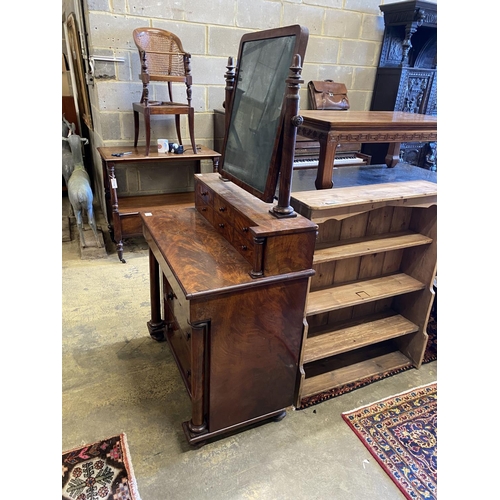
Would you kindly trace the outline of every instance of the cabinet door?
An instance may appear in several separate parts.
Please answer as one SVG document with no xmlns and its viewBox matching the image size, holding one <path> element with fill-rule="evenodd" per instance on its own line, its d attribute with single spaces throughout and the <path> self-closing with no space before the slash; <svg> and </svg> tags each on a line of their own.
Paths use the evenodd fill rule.
<svg viewBox="0 0 500 500">
<path fill-rule="evenodd" d="M 248 288 L 215 297 L 208 302 L 204 301 L 193 305 L 193 317 L 210 318 L 208 379 L 209 383 L 208 399 L 209 419 L 209 428 L 211 432 L 230 427 L 288 407 L 293 404 L 302 336 L 303 314 L 308 282 L 307 277 L 292 281 L 269 284 L 265 286 Z"/>
<path fill-rule="evenodd" d="M 167 329 L 166 330 L 167 339 L 170 345 L 174 357 L 189 394 L 191 395 L 191 327 L 189 323 L 189 303 L 176 287 L 174 282 L 170 281 L 170 283 L 164 275 L 163 285 L 164 297 L 164 312 Z"/>
<path fill-rule="evenodd" d="M 428 104 L 430 101 L 430 96 L 432 92 L 435 73 L 435 70 L 415 69 L 407 69 L 402 72 L 397 99 L 393 110 L 414 113 L 427 114 Z"/>
</svg>

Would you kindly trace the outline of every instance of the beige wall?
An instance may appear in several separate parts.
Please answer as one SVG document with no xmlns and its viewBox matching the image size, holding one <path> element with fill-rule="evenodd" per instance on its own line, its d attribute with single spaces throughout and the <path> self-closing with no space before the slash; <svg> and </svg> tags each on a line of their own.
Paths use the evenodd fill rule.
<svg viewBox="0 0 500 500">
<path fill-rule="evenodd" d="M 241 36 L 248 32 L 299 23 L 309 29 L 310 36 L 303 69 L 304 82 L 315 79 L 331 78 L 346 83 L 353 109 L 369 109 L 383 31 L 383 20 L 378 7 L 380 0 L 307 0 L 303 1 L 265 0 L 190 0 L 129 3 L 125 0 L 87 0 L 88 14 L 89 51 L 94 55 L 103 55 L 124 58 L 124 63 L 95 62 L 96 75 L 94 91 L 91 97 L 96 134 L 105 145 L 129 144 L 133 137 L 133 123 L 131 103 L 139 99 L 142 88 L 138 75 L 140 70 L 138 53 L 132 39 L 132 30 L 143 25 L 174 31 L 181 39 L 185 49 L 192 54 L 193 98 L 196 113 L 195 118 L 196 141 L 209 147 L 213 146 L 212 109 L 221 107 L 224 97 L 224 77 L 228 56 L 236 57 Z M 304 87 L 301 93 L 301 106 L 306 108 L 307 98 Z"/>
<path fill-rule="evenodd" d="M 228 55 L 236 57 L 241 36 L 248 32 L 295 24 L 300 24 L 308 28 L 310 34 L 302 74 L 304 81 L 329 78 L 346 83 L 352 110 L 369 110 L 384 26 L 383 19 L 378 6 L 383 3 L 393 3 L 387 0 L 164 0 L 155 2 L 120 0 L 84 0 L 89 50 L 89 55 L 122 58 L 123 62 L 95 62 L 94 85 L 89 87 L 94 127 L 91 140 L 95 147 L 129 145 L 133 143 L 133 116 L 130 103 L 139 100 L 142 88 L 139 78 L 139 57 L 132 38 L 133 29 L 143 26 L 162 28 L 176 33 L 182 39 L 185 50 L 192 54 L 193 98 L 195 109 L 195 133 L 197 142 L 213 149 L 213 109 L 221 108 L 224 97 L 225 74 Z M 156 125 L 152 122 L 152 140 L 161 137 L 176 137 L 173 125 Z M 307 109 L 308 103 L 305 84 L 301 91 L 301 108 Z M 72 0 L 63 0 L 63 15 L 70 12 Z M 158 86 L 152 93 L 152 98 L 161 99 L 162 95 Z M 95 157 L 94 167 L 99 172 L 96 178 L 100 177 L 100 161 Z M 187 138 L 186 122 L 182 119 L 184 134 Z M 142 125 L 140 140 L 144 140 Z"/>
</svg>

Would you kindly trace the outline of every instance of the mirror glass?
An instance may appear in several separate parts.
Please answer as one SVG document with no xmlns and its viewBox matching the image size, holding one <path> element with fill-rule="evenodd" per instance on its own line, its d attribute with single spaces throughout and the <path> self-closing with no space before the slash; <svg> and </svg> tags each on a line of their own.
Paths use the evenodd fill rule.
<svg viewBox="0 0 500 500">
<path fill-rule="evenodd" d="M 236 78 L 230 108 L 231 118 L 226 134 L 220 171 L 224 177 L 243 187 L 265 201 L 272 201 L 276 187 L 279 170 L 279 157 L 278 150 L 283 119 L 283 107 L 286 90 L 286 82 L 294 54 L 299 53 L 303 59 L 307 35 L 299 25 L 293 26 L 246 35 L 242 38 L 236 71 Z"/>
</svg>

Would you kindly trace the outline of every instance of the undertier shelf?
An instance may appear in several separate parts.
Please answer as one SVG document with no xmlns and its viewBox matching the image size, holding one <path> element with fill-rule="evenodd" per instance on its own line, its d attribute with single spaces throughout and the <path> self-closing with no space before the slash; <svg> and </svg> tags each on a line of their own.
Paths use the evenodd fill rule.
<svg viewBox="0 0 500 500">
<path fill-rule="evenodd" d="M 380 375 L 391 370 L 395 370 L 413 365 L 409 359 L 392 344 L 382 343 L 347 353 L 319 362 L 311 364 L 305 367 L 306 376 L 303 382 L 301 393 L 301 399 L 351 383 L 358 382 L 366 378 Z"/>
<path fill-rule="evenodd" d="M 194 202 L 195 196 L 194 192 L 181 192 L 179 193 L 171 193 L 151 195 L 120 197 L 119 202 L 119 212 L 121 216 L 131 214 L 137 214 L 137 213 L 172 205 L 177 207 L 186 206 L 194 206 Z"/>
<path fill-rule="evenodd" d="M 400 273 L 392 275 L 373 279 L 357 281 L 349 284 L 335 286 L 315 291 L 309 292 L 306 309 L 306 316 L 310 316 L 378 300 L 417 291 L 424 289 L 425 285 L 419 281 L 403 273 Z"/>
</svg>

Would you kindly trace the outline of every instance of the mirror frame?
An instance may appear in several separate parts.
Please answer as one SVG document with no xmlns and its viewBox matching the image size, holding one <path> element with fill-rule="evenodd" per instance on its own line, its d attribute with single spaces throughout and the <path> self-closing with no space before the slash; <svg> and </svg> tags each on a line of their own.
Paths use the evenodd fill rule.
<svg viewBox="0 0 500 500">
<path fill-rule="evenodd" d="M 297 53 L 303 62 L 308 40 L 309 33 L 307 28 L 299 25 L 292 25 L 283 27 L 246 34 L 241 38 L 235 72 L 234 84 L 231 89 L 230 101 L 225 103 L 225 108 L 230 117 L 226 121 L 227 125 L 225 131 L 219 172 L 224 180 L 231 181 L 265 202 L 271 203 L 275 197 L 281 162 L 281 149 L 283 145 L 283 127 L 285 111 L 285 100 L 287 93 L 286 76 L 283 81 L 284 89 L 280 113 L 274 136 L 274 144 L 269 164 L 267 168 L 267 176 L 263 191 L 236 176 L 224 168 L 226 156 L 226 148 L 232 128 L 231 127 L 239 111 L 234 106 L 238 88 L 238 75 L 245 43 L 256 41 L 294 36 L 294 46 L 290 58 L 287 62 L 286 71 L 287 75 Z M 241 150 L 241 166 L 244 167 L 245 157 L 245 151 Z"/>
</svg>

